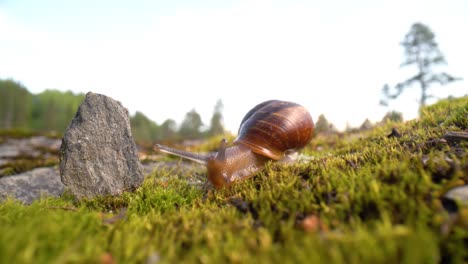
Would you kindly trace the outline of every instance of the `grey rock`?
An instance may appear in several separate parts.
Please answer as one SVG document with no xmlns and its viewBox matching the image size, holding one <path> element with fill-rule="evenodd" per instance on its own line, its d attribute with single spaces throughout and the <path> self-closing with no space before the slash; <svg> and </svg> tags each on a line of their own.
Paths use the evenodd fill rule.
<svg viewBox="0 0 468 264">
<path fill-rule="evenodd" d="M 39 168 L 23 173 L 12 176 L 4 177 L 0 178 L 0 200 L 2 200 L 9 196 L 11 196 L 27 204 L 29 204 L 45 195 L 56 197 L 63 193 L 64 187 L 60 180 L 59 174 L 57 168 L 51 167 L 46 167 L 42 168 Z"/>
<path fill-rule="evenodd" d="M 132 191 L 140 186 L 144 178 L 139 160 L 136 146 L 131 134 L 128 110 L 118 102 L 107 96 L 89 92 L 86 96 L 69 126 L 65 132 L 59 154 L 61 180 L 78 199 L 94 197 L 100 195 L 118 195 L 125 191 Z"/>
<path fill-rule="evenodd" d="M 38 151 L 30 144 L 29 139 L 7 139 L 7 141 L 0 145 L 0 157 L 9 159 L 18 157 L 19 156 L 23 156 L 36 157 L 40 155 L 40 152 Z"/>
<path fill-rule="evenodd" d="M 28 138 L 22 138 L 18 139 L 10 138 L 1 144 L 0 145 L 0 158 L 5 159 L 13 159 L 22 156 L 32 157 L 35 158 L 43 154 L 43 149 L 47 149 L 51 151 L 56 151 L 59 149 L 61 141 L 58 139 L 50 138 L 43 136 L 35 136 Z"/>
<path fill-rule="evenodd" d="M 459 186 L 451 189 L 446 193 L 445 193 L 444 197 L 455 201 L 459 201 L 462 205 L 467 206 L 468 206 L 468 185 L 462 185 L 464 186 Z"/>
<path fill-rule="evenodd" d="M 61 140 L 55 138 L 51 138 L 43 136 L 35 136 L 28 139 L 30 144 L 35 147 L 37 148 L 38 147 L 47 148 L 51 150 L 59 150 L 61 144 Z"/>
</svg>

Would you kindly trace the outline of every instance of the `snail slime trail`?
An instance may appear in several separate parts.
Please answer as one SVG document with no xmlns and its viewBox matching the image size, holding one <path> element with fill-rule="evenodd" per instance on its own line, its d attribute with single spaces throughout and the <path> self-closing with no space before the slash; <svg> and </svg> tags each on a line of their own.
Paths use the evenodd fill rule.
<svg viewBox="0 0 468 264">
<path fill-rule="evenodd" d="M 250 110 L 245 116 L 242 121 L 238 132 L 238 136 L 233 142 L 233 146 L 227 148 L 227 142 L 224 138 L 220 144 L 218 151 L 206 154 L 194 153 L 172 148 L 158 144 L 155 145 L 155 150 L 174 155 L 204 164 L 207 168 L 208 179 L 216 188 L 220 188 L 230 186 L 233 182 L 250 178 L 259 170 L 263 168 L 266 162 L 270 160 L 279 161 L 286 160 L 290 160 L 294 153 L 306 146 L 310 141 L 312 137 L 314 128 L 314 124 L 311 116 L 307 109 L 297 103 L 275 100 L 271 100 L 259 104 Z"/>
</svg>

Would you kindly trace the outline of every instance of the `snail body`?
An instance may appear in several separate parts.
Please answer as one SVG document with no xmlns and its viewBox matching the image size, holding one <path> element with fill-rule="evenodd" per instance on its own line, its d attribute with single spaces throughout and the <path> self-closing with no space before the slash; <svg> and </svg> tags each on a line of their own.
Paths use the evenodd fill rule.
<svg viewBox="0 0 468 264">
<path fill-rule="evenodd" d="M 270 160 L 281 161 L 286 161 L 290 160 L 293 153 L 307 145 L 312 138 L 314 126 L 312 119 L 308 111 L 302 106 L 295 103 L 275 100 L 271 100 L 259 104 L 249 111 L 243 119 L 239 129 L 238 136 L 233 142 L 233 146 L 227 148 L 227 140 L 222 140 L 218 151 L 206 154 L 201 154 L 193 153 L 172 148 L 158 144 L 155 147 L 156 150 L 189 159 L 206 165 L 208 173 L 208 180 L 213 184 L 215 188 L 219 188 L 231 185 L 234 181 L 243 180 L 252 177 L 256 172 L 264 167 L 265 163 Z"/>
</svg>

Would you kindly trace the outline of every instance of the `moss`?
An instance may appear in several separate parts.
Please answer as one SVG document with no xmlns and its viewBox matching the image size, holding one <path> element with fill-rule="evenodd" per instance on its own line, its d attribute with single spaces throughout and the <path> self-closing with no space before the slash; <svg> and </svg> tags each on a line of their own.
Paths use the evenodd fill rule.
<svg viewBox="0 0 468 264">
<path fill-rule="evenodd" d="M 28 130 L 18 129 L 10 129 L 8 130 L 0 130 L 0 138 L 6 138 L 4 137 L 13 138 L 25 138 L 33 136 L 38 135 L 38 133 L 29 131 Z"/>
<path fill-rule="evenodd" d="M 0 130 L 0 139 L 9 138 L 18 138 L 16 139 L 24 138 L 28 138 L 34 136 L 45 136 L 51 138 L 61 139 L 63 137 L 62 133 L 61 133 L 54 131 L 43 132 L 39 131 L 33 131 L 25 129 L 21 129 L 20 128 L 16 129 L 12 129 Z"/>
<path fill-rule="evenodd" d="M 0 165 L 0 177 L 12 175 L 21 173 L 32 170 L 32 169 L 40 167 L 45 167 L 54 166 L 58 164 L 58 158 L 55 156 L 51 157 L 46 157 L 32 158 L 28 157 L 20 158 L 13 160 L 4 164 Z"/>
<path fill-rule="evenodd" d="M 306 161 L 290 165 L 270 163 L 253 178 L 236 184 L 229 189 L 207 190 L 192 182 L 193 177 L 198 177 L 196 171 L 179 172 L 169 169 L 162 169 L 147 176 L 142 186 L 134 193 L 125 193 L 119 197 L 101 197 L 76 203 L 68 193 L 57 199 L 45 198 L 26 207 L 10 199 L 0 204 L 0 262 L 35 263 L 66 262 L 87 263 L 113 261 L 120 263 L 172 263 L 176 262 L 213 263 L 296 262 L 305 263 L 460 263 L 468 261 L 468 209 L 461 206 L 449 215 L 440 197 L 450 188 L 468 183 L 467 143 L 440 140 L 446 132 L 466 130 L 466 109 L 468 97 L 444 101 L 423 109 L 421 119 L 404 123 L 388 123 L 357 133 L 318 137 L 302 152 L 309 157 Z M 394 127 L 402 137 L 387 137 Z M 212 150 L 210 142 L 199 149 Z"/>
</svg>

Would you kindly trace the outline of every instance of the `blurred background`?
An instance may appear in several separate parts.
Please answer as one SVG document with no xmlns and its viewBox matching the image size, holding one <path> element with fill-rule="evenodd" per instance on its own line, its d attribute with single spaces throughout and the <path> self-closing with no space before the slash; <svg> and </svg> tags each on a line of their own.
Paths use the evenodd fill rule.
<svg viewBox="0 0 468 264">
<path fill-rule="evenodd" d="M 205 138 L 221 134 L 235 134 L 245 113 L 258 103 L 271 99 L 294 101 L 308 108 L 320 131 L 345 131 L 370 126 L 387 119 L 406 120 L 417 117 L 420 106 L 433 103 L 442 98 L 465 96 L 468 92 L 465 79 L 468 75 L 468 39 L 465 32 L 468 27 L 468 0 L 429 1 L 370 1 L 365 0 L 347 1 L 271 1 L 263 0 L 241 1 L 118 1 L 0 0 L 0 129 L 21 129 L 27 131 L 54 131 L 60 135 L 69 124 L 86 92 L 102 93 L 119 101 L 130 110 L 133 134 L 137 140 L 147 142 Z"/>
</svg>

